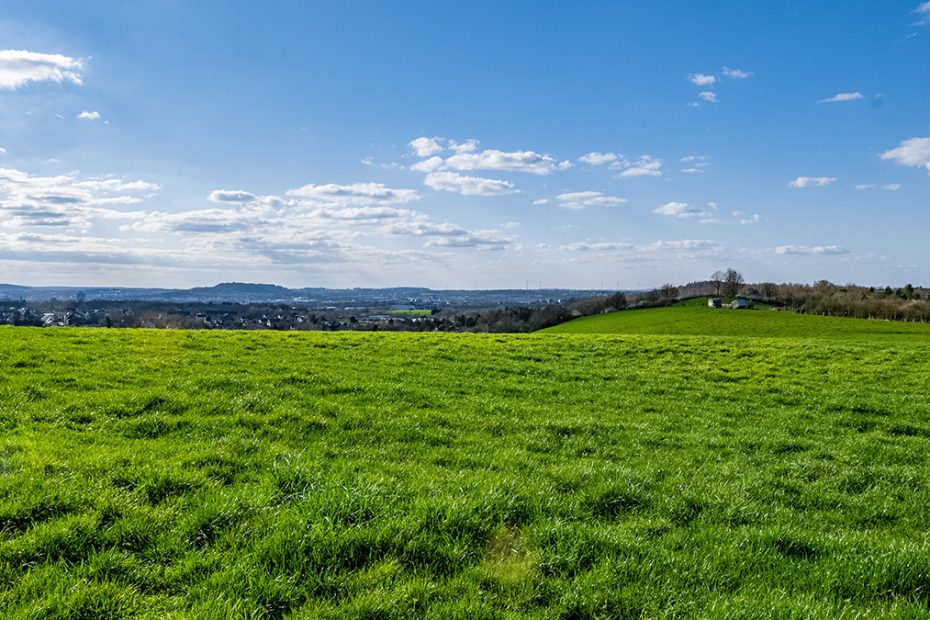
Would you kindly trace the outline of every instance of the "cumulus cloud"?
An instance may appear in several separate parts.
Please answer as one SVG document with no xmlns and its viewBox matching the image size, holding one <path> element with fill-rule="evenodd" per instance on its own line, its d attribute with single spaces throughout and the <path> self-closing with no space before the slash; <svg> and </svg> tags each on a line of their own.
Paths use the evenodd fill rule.
<svg viewBox="0 0 930 620">
<path fill-rule="evenodd" d="M 848 254 L 849 250 L 837 245 L 818 245 L 814 246 L 794 245 L 777 246 L 774 250 L 776 254 L 785 255 L 837 255 Z"/>
<path fill-rule="evenodd" d="M 379 183 L 357 183 L 348 185 L 330 184 L 308 184 L 296 189 L 288 190 L 285 195 L 296 198 L 308 200 L 321 205 L 360 206 L 403 204 L 420 200 L 420 195 L 416 190 L 408 189 L 393 189 Z"/>
<path fill-rule="evenodd" d="M 706 102 L 715 103 L 717 102 L 717 96 L 715 92 L 709 91 L 703 91 L 699 93 L 699 97 Z"/>
<path fill-rule="evenodd" d="M 550 155 L 529 150 L 521 151 L 504 151 L 496 149 L 478 150 L 478 140 L 470 139 L 460 143 L 453 140 L 421 137 L 410 142 L 411 147 L 416 155 L 423 160 L 410 166 L 412 170 L 427 173 L 444 170 L 467 171 L 487 170 L 530 173 L 540 175 L 547 175 L 558 170 L 565 170 L 573 166 L 570 161 L 558 161 Z M 442 158 L 439 154 L 450 150 L 451 155 Z"/>
<path fill-rule="evenodd" d="M 857 91 L 853 92 L 842 92 L 828 98 L 817 101 L 821 104 L 825 103 L 846 102 L 860 100 L 864 97 L 860 92 Z"/>
<path fill-rule="evenodd" d="M 897 147 L 886 151 L 881 154 L 881 159 L 886 161 L 890 160 L 900 165 L 926 168 L 930 174 L 930 137 L 923 137 L 919 138 L 915 137 L 901 142 Z"/>
<path fill-rule="evenodd" d="M 495 231 L 478 231 L 472 234 L 462 235 L 434 237 L 428 240 L 423 246 L 427 248 L 470 248 L 482 250 L 503 250 L 512 245 L 512 238 L 499 236 Z"/>
<path fill-rule="evenodd" d="M 615 161 L 620 157 L 616 153 L 610 152 L 603 153 L 597 152 L 591 152 L 579 157 L 579 161 L 586 164 L 596 166 L 610 163 Z"/>
<path fill-rule="evenodd" d="M 488 196 L 508 194 L 518 191 L 513 183 L 507 181 L 471 176 L 467 176 L 448 171 L 427 173 L 424 183 L 433 189 L 458 193 L 462 195 L 475 196 Z"/>
<path fill-rule="evenodd" d="M 52 226 L 57 227 L 86 228 L 92 218 L 113 219 L 135 216 L 131 213 L 117 210 L 112 207 L 136 204 L 160 189 L 160 185 L 140 180 L 130 181 L 114 177 L 81 177 L 78 172 L 54 176 L 40 176 L 10 168 L 0 168 L 0 213 L 6 216 L 4 224 L 9 227 Z"/>
<path fill-rule="evenodd" d="M 713 218 L 718 209 L 718 205 L 713 202 L 707 203 L 706 208 L 701 209 L 684 202 L 669 202 L 660 206 L 652 211 L 656 214 L 677 219 L 702 218 L 701 223 L 721 223 Z"/>
<path fill-rule="evenodd" d="M 615 162 L 610 167 L 623 170 L 617 175 L 620 177 L 639 177 L 644 176 L 657 177 L 662 176 L 662 161 L 648 155 L 644 155 L 634 161 L 624 160 L 620 162 Z"/>
<path fill-rule="evenodd" d="M 754 73 L 724 66 L 722 70 L 722 74 L 726 77 L 733 79 L 745 79 L 751 77 Z"/>
<path fill-rule="evenodd" d="M 835 183 L 837 179 L 833 177 L 828 177 L 824 176 L 818 177 L 800 176 L 788 183 L 790 188 L 801 189 L 811 187 L 823 187 Z"/>
<path fill-rule="evenodd" d="M 96 111 L 87 111 L 86 110 L 78 114 L 77 118 L 83 120 L 99 120 L 101 117 L 100 113 Z"/>
<path fill-rule="evenodd" d="M 208 200 L 212 202 L 223 203 L 247 203 L 257 200 L 258 196 L 252 193 L 239 190 L 233 190 L 219 189 L 212 192 L 208 195 Z"/>
<path fill-rule="evenodd" d="M 558 168 L 558 164 L 552 156 L 531 151 L 519 151 L 507 152 L 494 149 L 490 149 L 478 152 L 459 152 L 445 159 L 444 165 L 449 168 L 462 171 L 483 170 L 490 170 L 524 172 L 540 175 L 548 175 Z"/>
<path fill-rule="evenodd" d="M 16 89 L 31 82 L 52 82 L 56 83 L 69 82 L 78 85 L 82 84 L 81 74 L 82 64 L 81 60 L 62 55 L 41 53 L 23 50 L 0 50 L 0 88 L 7 89 Z"/>
<path fill-rule="evenodd" d="M 429 157 L 438 153 L 442 152 L 447 149 L 441 143 L 441 138 L 433 137 L 420 137 L 411 141 L 409 145 L 416 155 L 422 158 Z"/>
<path fill-rule="evenodd" d="M 599 206 L 610 207 L 622 205 L 627 202 L 627 199 L 620 197 L 606 195 L 602 192 L 590 191 L 576 192 L 564 193 L 557 196 L 558 200 L 558 206 L 568 209 L 581 209 L 590 206 Z"/>
<path fill-rule="evenodd" d="M 711 86 L 717 82 L 717 78 L 713 75 L 700 73 L 692 73 L 688 75 L 688 80 L 693 84 L 697 86 Z"/>
</svg>

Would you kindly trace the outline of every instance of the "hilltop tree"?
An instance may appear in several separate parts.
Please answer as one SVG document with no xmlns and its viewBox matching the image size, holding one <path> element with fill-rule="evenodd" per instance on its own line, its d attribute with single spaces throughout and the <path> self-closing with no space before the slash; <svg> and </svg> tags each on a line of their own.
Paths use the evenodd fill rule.
<svg viewBox="0 0 930 620">
<path fill-rule="evenodd" d="M 734 297 L 738 295 L 741 288 L 745 282 L 743 274 L 729 267 L 724 274 L 723 281 L 723 291 L 725 296 L 730 297 Z"/>
<path fill-rule="evenodd" d="M 722 271 L 719 270 L 714 272 L 711 276 L 711 281 L 713 282 L 715 289 L 715 295 L 719 295 L 721 290 L 722 285 L 725 280 L 725 276 L 726 274 Z"/>
<path fill-rule="evenodd" d="M 660 287 L 659 291 L 663 299 L 669 301 L 673 300 L 677 298 L 679 294 L 679 289 L 670 283 L 666 283 Z"/>
</svg>

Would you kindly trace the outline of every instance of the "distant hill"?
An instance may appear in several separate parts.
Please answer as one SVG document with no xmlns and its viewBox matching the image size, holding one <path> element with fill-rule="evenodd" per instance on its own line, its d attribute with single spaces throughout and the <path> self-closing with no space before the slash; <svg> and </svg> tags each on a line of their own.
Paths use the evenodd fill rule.
<svg viewBox="0 0 930 620">
<path fill-rule="evenodd" d="M 708 308 L 704 298 L 669 307 L 628 310 L 580 318 L 543 330 L 542 333 L 584 334 L 621 334 L 762 337 L 783 338 L 788 337 L 830 339 L 866 340 L 930 338 L 930 324 L 818 316 L 766 309 L 735 310 L 728 308 Z"/>
</svg>

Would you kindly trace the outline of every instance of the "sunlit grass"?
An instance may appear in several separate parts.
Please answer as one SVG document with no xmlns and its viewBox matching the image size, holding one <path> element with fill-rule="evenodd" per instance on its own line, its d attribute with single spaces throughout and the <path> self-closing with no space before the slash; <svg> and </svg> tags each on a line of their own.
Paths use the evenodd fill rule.
<svg viewBox="0 0 930 620">
<path fill-rule="evenodd" d="M 921 617 L 930 613 L 930 404 L 930 339 L 903 334 L 886 338 L 734 338 L 632 335 L 493 335 L 45 330 L 0 328 L 0 615 L 11 618 L 194 617 L 490 618 L 495 617 Z"/>
</svg>

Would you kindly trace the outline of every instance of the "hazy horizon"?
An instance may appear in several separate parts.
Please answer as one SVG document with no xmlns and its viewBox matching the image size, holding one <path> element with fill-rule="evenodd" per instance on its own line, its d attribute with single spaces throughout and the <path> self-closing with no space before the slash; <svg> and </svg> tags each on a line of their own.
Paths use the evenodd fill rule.
<svg viewBox="0 0 930 620">
<path fill-rule="evenodd" d="M 276 284 L 287 287 L 372 288 L 407 286 L 441 289 L 635 289 L 705 280 L 717 269 L 734 266 L 752 282 L 852 282 L 866 286 L 927 284 L 926 230 L 930 230 L 930 2 L 793 5 L 732 2 L 605 4 L 471 3 L 277 3 L 259 8 L 179 0 L 150 5 L 51 2 L 4 7 L 0 37 L 0 282 L 29 286 L 190 288 L 232 281 Z"/>
</svg>

